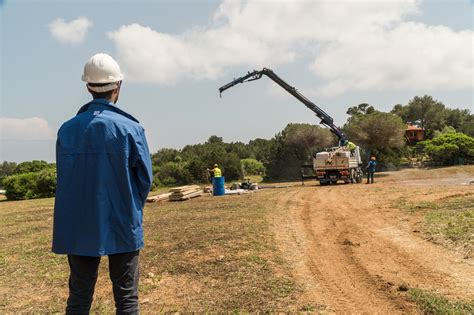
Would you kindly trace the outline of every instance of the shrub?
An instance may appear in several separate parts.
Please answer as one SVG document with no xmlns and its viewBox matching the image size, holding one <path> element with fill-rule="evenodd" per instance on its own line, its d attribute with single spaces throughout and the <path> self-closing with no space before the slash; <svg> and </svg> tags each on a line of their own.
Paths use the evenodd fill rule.
<svg viewBox="0 0 474 315">
<path fill-rule="evenodd" d="M 13 162 L 3 161 L 4 162 L 0 164 L 0 188 L 3 188 L 3 179 L 8 176 L 13 175 L 16 167 L 17 167 L 17 163 Z"/>
<path fill-rule="evenodd" d="M 56 168 L 47 168 L 37 172 L 23 173 L 9 176 L 4 179 L 4 187 L 6 191 L 6 197 L 10 200 L 19 200 L 41 198 L 53 197 L 56 189 Z"/>
<path fill-rule="evenodd" d="M 244 172 L 246 176 L 249 175 L 264 175 L 265 171 L 265 168 L 262 162 L 250 158 L 248 159 L 242 159 L 241 162 L 242 167 Z"/>
<path fill-rule="evenodd" d="M 439 135 L 432 140 L 420 142 L 417 148 L 422 150 L 429 157 L 435 162 L 445 165 L 450 165 L 458 163 L 461 160 L 467 160 L 469 161 L 474 159 L 474 138 L 462 133 L 456 132 L 447 132 Z"/>
<path fill-rule="evenodd" d="M 41 198 L 54 197 L 55 194 L 57 181 L 56 180 L 56 169 L 51 167 L 41 171 L 37 173 L 36 188 L 36 198 Z"/>
<path fill-rule="evenodd" d="M 7 199 L 11 200 L 15 200 L 32 199 L 34 195 L 34 188 L 36 181 L 37 173 L 24 173 L 20 174 L 8 176 L 4 179 L 3 183 L 6 190 L 6 195 Z"/>
<path fill-rule="evenodd" d="M 220 166 L 222 170 L 224 178 L 229 181 L 236 180 L 243 178 L 243 174 L 239 156 L 235 153 L 230 153 L 225 156 L 224 164 L 223 162 Z"/>
<path fill-rule="evenodd" d="M 159 174 L 158 172 L 157 178 L 159 182 L 166 186 L 178 184 L 179 185 L 183 185 L 187 184 L 191 182 L 191 175 L 188 170 L 186 162 L 178 162 L 180 163 L 172 162 L 167 162 L 160 166 Z"/>
<path fill-rule="evenodd" d="M 17 165 L 13 172 L 15 174 L 29 173 L 34 172 L 38 172 L 48 168 L 51 168 L 55 166 L 54 164 L 50 164 L 45 161 L 41 160 L 32 160 L 34 161 L 29 161 L 23 162 Z"/>
</svg>

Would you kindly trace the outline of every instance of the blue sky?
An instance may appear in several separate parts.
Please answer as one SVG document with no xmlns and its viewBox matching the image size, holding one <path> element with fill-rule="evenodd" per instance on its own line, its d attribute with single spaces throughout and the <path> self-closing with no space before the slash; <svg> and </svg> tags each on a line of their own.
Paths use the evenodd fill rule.
<svg viewBox="0 0 474 315">
<path fill-rule="evenodd" d="M 380 110 L 388 111 L 397 103 L 406 104 L 413 96 L 429 94 L 452 108 L 473 108 L 473 1 L 338 1 L 101 1 L 0 1 L 1 46 L 0 91 L 1 146 L 0 160 L 19 161 L 38 159 L 54 161 L 55 132 L 63 122 L 73 116 L 79 107 L 91 99 L 80 79 L 84 63 L 96 52 L 107 52 L 117 59 L 126 74 L 118 106 L 134 115 L 145 128 L 152 152 L 162 147 L 179 148 L 187 144 L 203 142 L 212 134 L 223 136 L 226 141 L 247 141 L 258 137 L 269 138 L 292 122 L 319 123 L 310 111 L 266 78 L 230 89 L 219 98 L 218 87 L 250 70 L 269 67 L 335 118 L 337 124 L 341 125 L 346 121 L 346 108 L 366 101 Z"/>
</svg>

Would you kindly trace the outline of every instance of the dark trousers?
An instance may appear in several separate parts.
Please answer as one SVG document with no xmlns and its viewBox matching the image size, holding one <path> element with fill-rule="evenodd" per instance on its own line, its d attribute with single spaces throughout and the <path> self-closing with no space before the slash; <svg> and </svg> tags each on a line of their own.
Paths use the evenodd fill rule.
<svg viewBox="0 0 474 315">
<path fill-rule="evenodd" d="M 139 314 L 138 295 L 139 271 L 139 251 L 109 255 L 109 274 L 113 287 L 113 292 L 116 309 L 116 314 Z M 93 298 L 94 290 L 98 275 L 98 269 L 101 257 L 92 257 L 86 256 L 68 255 L 68 260 L 70 268 L 69 287 L 69 296 L 67 303 L 66 314 L 89 314 Z"/>
<path fill-rule="evenodd" d="M 371 182 L 372 184 L 374 181 L 374 171 L 368 170 L 367 173 L 367 183 Z"/>
</svg>

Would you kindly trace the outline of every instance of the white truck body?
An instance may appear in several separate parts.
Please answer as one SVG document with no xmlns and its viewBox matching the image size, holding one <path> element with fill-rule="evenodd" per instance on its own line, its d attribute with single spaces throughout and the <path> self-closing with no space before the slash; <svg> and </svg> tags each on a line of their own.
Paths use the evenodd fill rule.
<svg viewBox="0 0 474 315">
<path fill-rule="evenodd" d="M 361 167 L 362 163 L 360 155 L 360 150 L 358 146 L 352 151 L 343 146 L 341 147 L 334 147 L 321 152 L 316 153 L 313 158 L 313 167 L 317 180 L 322 184 L 328 184 L 335 183 L 338 181 L 343 181 L 346 183 L 352 182 L 353 183 L 362 181 L 362 171 Z"/>
</svg>

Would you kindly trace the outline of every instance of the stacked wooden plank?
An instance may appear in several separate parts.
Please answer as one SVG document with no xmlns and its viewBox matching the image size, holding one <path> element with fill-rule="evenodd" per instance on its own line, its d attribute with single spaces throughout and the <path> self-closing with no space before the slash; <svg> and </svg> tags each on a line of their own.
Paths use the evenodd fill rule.
<svg viewBox="0 0 474 315">
<path fill-rule="evenodd" d="M 203 193 L 203 191 L 200 186 L 196 185 L 186 185 L 188 186 L 183 186 L 170 189 L 171 196 L 170 194 L 169 199 L 171 201 L 182 201 L 201 196 Z"/>
<path fill-rule="evenodd" d="M 145 200 L 148 202 L 157 202 L 161 201 L 168 200 L 170 196 L 172 193 L 170 192 L 168 193 L 164 193 L 149 197 Z"/>
</svg>

